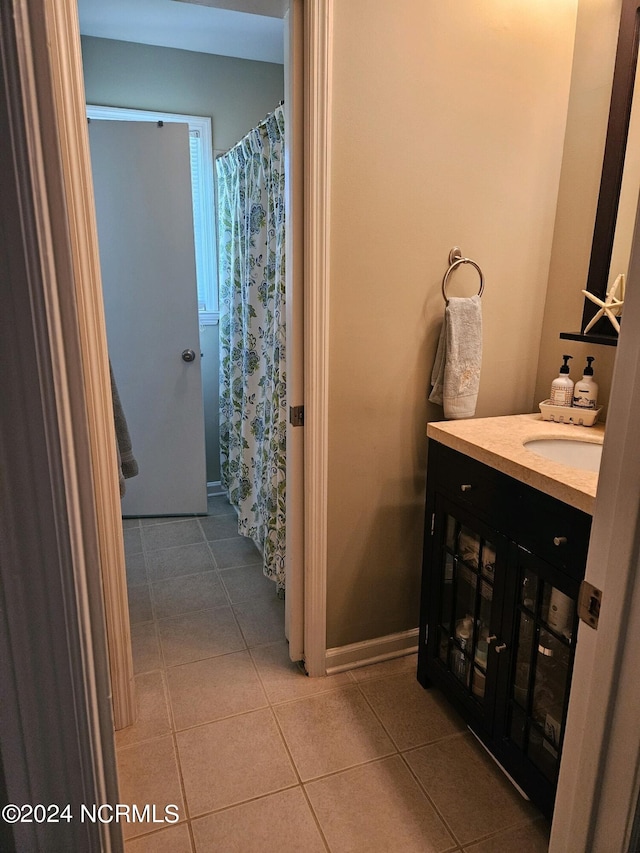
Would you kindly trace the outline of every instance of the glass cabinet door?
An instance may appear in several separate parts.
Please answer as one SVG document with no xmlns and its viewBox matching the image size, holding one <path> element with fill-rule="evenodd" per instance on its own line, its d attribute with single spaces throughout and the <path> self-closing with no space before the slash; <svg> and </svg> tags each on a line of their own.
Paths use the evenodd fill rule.
<svg viewBox="0 0 640 853">
<path fill-rule="evenodd" d="M 575 597 L 572 590 L 558 588 L 531 559 L 520 559 L 520 587 L 515 630 L 516 647 L 509 705 L 508 737 L 550 782 L 557 782 L 575 648 L 575 636 L 577 628 Z"/>
<path fill-rule="evenodd" d="M 437 652 L 440 662 L 453 676 L 464 690 L 480 704 L 484 704 L 487 675 L 487 662 L 492 623 L 496 553 L 496 544 L 491 534 L 484 535 L 465 523 L 454 513 L 444 512 L 444 547 L 440 553 L 440 571 Z"/>
</svg>

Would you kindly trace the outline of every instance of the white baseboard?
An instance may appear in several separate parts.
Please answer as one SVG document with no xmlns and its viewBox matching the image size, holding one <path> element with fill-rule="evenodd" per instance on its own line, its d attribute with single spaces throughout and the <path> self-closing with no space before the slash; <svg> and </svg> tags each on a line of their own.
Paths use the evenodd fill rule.
<svg viewBox="0 0 640 853">
<path fill-rule="evenodd" d="M 407 631 L 388 635 L 344 646 L 327 649 L 326 654 L 326 674 L 331 675 L 343 671 L 356 668 L 415 653 L 418 648 L 418 641 L 419 629 L 415 628 Z"/>
<path fill-rule="evenodd" d="M 226 495 L 225 491 L 222 487 L 220 481 L 214 481 L 212 482 L 207 482 L 207 497 L 210 497 L 222 495 Z"/>
</svg>

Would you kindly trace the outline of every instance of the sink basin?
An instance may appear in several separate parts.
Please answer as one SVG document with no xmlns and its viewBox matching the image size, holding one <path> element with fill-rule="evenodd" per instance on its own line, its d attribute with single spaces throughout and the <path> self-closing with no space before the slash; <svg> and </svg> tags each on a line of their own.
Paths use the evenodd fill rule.
<svg viewBox="0 0 640 853">
<path fill-rule="evenodd" d="M 576 439 L 540 438 L 528 440 L 523 443 L 526 449 L 542 457 L 580 469 L 595 472 L 599 472 L 603 444 Z"/>
</svg>

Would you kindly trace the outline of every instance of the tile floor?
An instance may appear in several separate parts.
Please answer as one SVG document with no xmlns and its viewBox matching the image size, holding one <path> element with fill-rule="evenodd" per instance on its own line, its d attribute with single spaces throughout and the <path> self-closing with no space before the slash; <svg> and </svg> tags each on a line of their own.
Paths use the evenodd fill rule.
<svg viewBox="0 0 640 853">
<path fill-rule="evenodd" d="M 133 648 L 139 715 L 135 725 L 116 734 L 121 802 L 156 805 L 156 819 L 162 819 L 167 803 L 178 806 L 180 821 L 174 824 L 124 824 L 127 853 L 384 853 L 542 853 L 548 848 L 548 824 L 517 794 L 436 691 L 424 691 L 416 681 L 414 655 L 322 679 L 309 679 L 289 660 L 284 634 L 284 603 L 276 597 L 274 585 L 262 576 L 258 552 L 250 542 L 237 536 L 234 513 L 224 498 L 210 499 L 208 518 L 124 520 Z"/>
</svg>

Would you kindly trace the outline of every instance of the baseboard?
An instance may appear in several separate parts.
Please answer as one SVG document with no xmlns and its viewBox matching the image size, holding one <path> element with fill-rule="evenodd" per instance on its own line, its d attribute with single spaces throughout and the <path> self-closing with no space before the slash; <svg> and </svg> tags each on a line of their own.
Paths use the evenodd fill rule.
<svg viewBox="0 0 640 853">
<path fill-rule="evenodd" d="M 415 653 L 418 648 L 418 642 L 419 628 L 388 635 L 344 646 L 327 649 L 326 654 L 326 674 L 331 675 L 343 671 L 356 668 Z"/>
<path fill-rule="evenodd" d="M 207 482 L 207 497 L 211 497 L 223 495 L 227 495 L 225 491 L 222 487 L 220 481 L 214 481 L 212 482 Z"/>
</svg>

